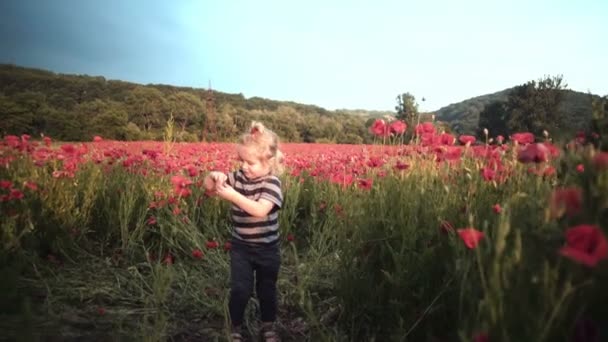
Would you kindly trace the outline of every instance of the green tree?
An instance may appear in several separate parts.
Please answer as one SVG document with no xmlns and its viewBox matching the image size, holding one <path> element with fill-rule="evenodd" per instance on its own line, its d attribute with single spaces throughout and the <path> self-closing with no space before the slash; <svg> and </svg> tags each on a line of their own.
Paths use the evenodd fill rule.
<svg viewBox="0 0 608 342">
<path fill-rule="evenodd" d="M 414 96 L 408 92 L 397 96 L 397 105 L 395 108 L 397 112 L 396 118 L 404 121 L 409 125 L 407 126 L 412 126 L 416 124 L 416 120 L 419 112 L 417 103 Z"/>
<path fill-rule="evenodd" d="M 223 103 L 216 114 L 215 121 L 216 136 L 211 140 L 230 140 L 236 136 L 237 132 L 235 123 L 233 118 L 237 115 L 238 111 L 235 107 L 228 103 Z M 214 132 L 208 132 L 211 134 Z"/>
<path fill-rule="evenodd" d="M 591 130 L 590 137 L 595 146 L 604 151 L 608 151 L 608 95 L 600 99 L 592 99 L 593 108 L 592 111 L 592 121 L 590 126 Z"/>
<path fill-rule="evenodd" d="M 84 139 L 89 141 L 93 136 L 98 135 L 108 139 L 123 140 L 127 140 L 127 135 L 128 115 L 122 104 L 111 100 L 107 101 L 97 99 L 92 101 L 86 102 L 75 106 L 73 111 L 75 115 L 80 117 L 80 120 L 85 123 L 85 127 L 83 131 Z"/>
<path fill-rule="evenodd" d="M 136 86 L 129 94 L 126 99 L 127 108 L 129 116 L 128 120 L 133 122 L 146 131 L 153 129 L 162 129 L 169 115 L 169 110 L 167 102 L 161 91 L 153 87 L 145 86 Z"/>
<path fill-rule="evenodd" d="M 180 128 L 181 132 L 185 132 L 188 127 L 197 123 L 201 123 L 201 118 L 204 111 L 204 105 L 200 98 L 191 93 L 180 91 L 169 96 L 167 100 L 167 103 L 174 118 L 176 125 Z"/>
<path fill-rule="evenodd" d="M 508 100 L 506 105 L 509 116 L 507 126 L 511 132 L 522 131 L 528 131 L 538 136 L 542 134 L 543 130 L 554 132 L 564 124 L 562 119 L 559 115 L 558 109 L 563 95 L 562 91 L 566 86 L 563 82 L 562 76 L 555 76 L 542 78 L 538 82 L 532 81 L 514 88 L 509 95 Z"/>
<path fill-rule="evenodd" d="M 44 119 L 48 113 L 49 109 L 46 105 L 45 97 L 43 93 L 26 91 L 26 92 L 16 94 L 10 97 L 0 94 L 0 134 L 4 135 L 13 134 L 18 135 L 23 134 L 38 135 L 44 131 L 46 123 Z"/>
<path fill-rule="evenodd" d="M 501 101 L 495 101 L 484 108 L 479 117 L 479 122 L 477 134 L 480 138 L 485 138 L 484 129 L 488 129 L 490 137 L 495 137 L 501 135 L 504 137 L 508 137 L 510 133 L 507 123 L 509 119 L 509 115 L 505 103 Z"/>
</svg>

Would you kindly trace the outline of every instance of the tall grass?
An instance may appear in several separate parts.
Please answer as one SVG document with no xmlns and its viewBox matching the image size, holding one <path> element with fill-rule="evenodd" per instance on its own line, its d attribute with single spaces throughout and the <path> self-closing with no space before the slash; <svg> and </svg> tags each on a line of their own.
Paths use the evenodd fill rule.
<svg viewBox="0 0 608 342">
<path fill-rule="evenodd" d="M 283 265 L 279 280 L 280 302 L 280 330 L 287 340 L 364 341 L 471 341 L 475 335 L 485 335 L 492 341 L 565 341 L 574 336 L 582 320 L 601 326 L 606 321 L 606 262 L 589 269 L 559 255 L 565 229 L 579 223 L 599 224 L 606 234 L 608 173 L 594 169 L 589 161 L 593 152 L 566 154 L 554 162 L 558 174 L 540 177 L 508 155 L 504 161 L 514 172 L 503 182 L 485 181 L 481 175 L 479 159 L 466 157 L 457 164 L 440 164 L 426 156 L 398 157 L 412 165 L 410 170 L 372 169 L 367 176 L 374 180 L 370 190 L 324 182 L 304 172 L 299 177 L 283 176 L 284 204 L 280 217 Z M 1 245 L 0 258 L 4 289 L 0 295 L 2 331 L 15 338 L 27 336 L 78 336 L 90 339 L 183 340 L 194 337 L 209 340 L 222 340 L 226 337 L 229 259 L 222 247 L 230 237 L 229 205 L 215 197 L 207 197 L 196 184 L 205 174 L 195 175 L 189 196 L 174 195 L 169 175 L 143 173 L 147 163 L 137 168 L 82 162 L 73 177 L 52 177 L 61 165 L 36 166 L 27 157 L 21 157 L 0 170 L 0 177 L 25 191 L 24 199 L 0 203 Z M 583 189 L 583 211 L 578 217 L 553 217 L 547 212 L 549 196 L 557 186 L 575 185 Z M 473 227 L 486 234 L 476 249 L 466 248 L 456 231 L 445 227 L 446 222 L 455 229 Z M 259 329 L 254 319 L 258 306 L 254 298 L 248 312 L 251 336 Z M 37 183 L 38 190 L 28 190 L 21 185 L 29 181 Z M 585 173 L 573 172 L 578 163 L 584 163 Z M 202 260 L 193 255 L 193 250 L 203 251 Z M 500 214 L 492 208 L 499 204 Z M 207 244 L 217 241 L 220 247 Z"/>
</svg>

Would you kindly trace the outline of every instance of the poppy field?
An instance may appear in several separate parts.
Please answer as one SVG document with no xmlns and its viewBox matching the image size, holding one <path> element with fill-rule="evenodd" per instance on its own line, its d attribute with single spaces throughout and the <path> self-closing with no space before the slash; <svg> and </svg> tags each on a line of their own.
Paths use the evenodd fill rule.
<svg viewBox="0 0 608 342">
<path fill-rule="evenodd" d="M 599 341 L 608 336 L 608 153 L 597 150 L 581 134 L 563 147 L 525 133 L 479 141 L 475 137 L 436 133 L 431 122 L 418 126 L 415 140 L 406 145 L 393 137 L 406 127 L 376 123 L 370 131 L 378 137 L 375 145 L 281 144 L 287 168 L 281 178 L 285 198 L 280 217 L 282 266 L 279 278 L 279 331 L 284 341 Z M 96 138 L 89 143 L 58 143 L 49 138 L 38 140 L 25 136 L 4 136 L 0 142 L 0 330 L 7 339 L 63 341 L 67 340 L 226 341 L 230 236 L 229 204 L 206 194 L 201 183 L 208 170 L 230 171 L 237 166 L 235 145 L 226 143 L 124 142 Z M 248 330 L 253 337 L 257 331 L 257 301 L 253 298 L 247 310 Z"/>
</svg>

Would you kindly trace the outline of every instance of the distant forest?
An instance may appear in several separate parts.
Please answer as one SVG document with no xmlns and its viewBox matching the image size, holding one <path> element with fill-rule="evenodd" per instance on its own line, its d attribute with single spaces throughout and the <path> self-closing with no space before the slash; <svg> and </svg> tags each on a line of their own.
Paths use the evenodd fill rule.
<svg viewBox="0 0 608 342">
<path fill-rule="evenodd" d="M 393 117 L 407 121 L 410 131 L 415 123 L 434 119 L 441 130 L 465 134 L 479 134 L 483 127 L 506 136 L 513 130 L 529 130 L 542 135 L 541 128 L 568 133 L 575 130 L 589 128 L 594 101 L 604 100 L 598 96 L 564 90 L 560 78 L 547 78 L 492 94 L 481 96 L 442 108 L 434 113 L 418 113 L 415 97 L 408 93 L 397 96 L 395 111 L 372 111 L 345 109 L 330 111 L 318 106 L 255 97 L 247 98 L 242 94 L 229 94 L 210 89 L 201 89 L 152 84 L 144 85 L 86 75 L 68 75 L 10 65 L 0 65 L 0 135 L 17 134 L 28 134 L 34 137 L 47 136 L 63 141 L 89 141 L 96 135 L 115 140 L 163 140 L 168 122 L 173 124 L 174 138 L 178 141 L 232 141 L 247 128 L 252 120 L 259 120 L 277 132 L 284 142 L 320 142 L 353 144 L 370 143 L 375 140 L 368 130 L 375 119 Z"/>
<path fill-rule="evenodd" d="M 508 110 L 509 101 L 513 102 L 513 97 L 521 99 L 522 94 L 527 95 L 531 103 L 528 104 L 528 116 L 533 117 L 538 110 L 537 108 L 547 104 L 546 99 L 535 97 L 539 92 L 530 91 L 526 94 L 526 87 L 538 87 L 538 83 L 533 81 L 524 85 L 507 89 L 491 94 L 483 95 L 441 108 L 436 113 L 438 118 L 449 123 L 452 129 L 456 132 L 471 134 L 479 133 L 479 130 L 484 128 L 493 129 L 495 134 L 506 134 L 505 129 L 501 128 L 495 129 L 497 125 L 489 122 L 491 118 L 504 124 L 509 124 L 505 114 Z M 553 101 L 549 96 L 549 101 L 555 105 L 542 123 L 545 129 L 554 135 L 561 136 L 572 136 L 578 131 L 584 131 L 588 129 L 591 122 L 594 102 L 606 101 L 599 96 L 565 89 L 560 89 L 557 93 L 557 102 L 554 94 Z M 520 118 L 514 118 L 510 121 L 519 120 L 526 121 Z M 532 127 L 528 127 L 529 131 L 534 131 Z M 518 129 L 514 121 L 514 128 Z M 520 94 L 514 94 L 519 90 Z M 542 107 L 539 111 L 545 111 Z M 510 95 L 515 95 L 510 99 Z"/>
</svg>

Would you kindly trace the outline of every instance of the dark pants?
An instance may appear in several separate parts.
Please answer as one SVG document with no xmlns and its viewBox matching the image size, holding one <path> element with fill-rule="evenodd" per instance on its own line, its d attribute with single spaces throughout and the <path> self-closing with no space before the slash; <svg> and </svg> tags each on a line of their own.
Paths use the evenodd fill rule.
<svg viewBox="0 0 608 342">
<path fill-rule="evenodd" d="M 232 323 L 233 326 L 240 326 L 243 322 L 245 309 L 249 299 L 252 295 L 254 283 L 254 271 L 255 277 L 256 293 L 260 304 L 261 316 L 262 322 L 273 322 L 276 320 L 277 306 L 277 291 L 276 286 L 280 262 L 280 253 L 278 244 L 271 246 L 251 246 L 234 242 L 230 252 L 231 262 L 231 288 L 229 304 L 229 310 Z"/>
</svg>

